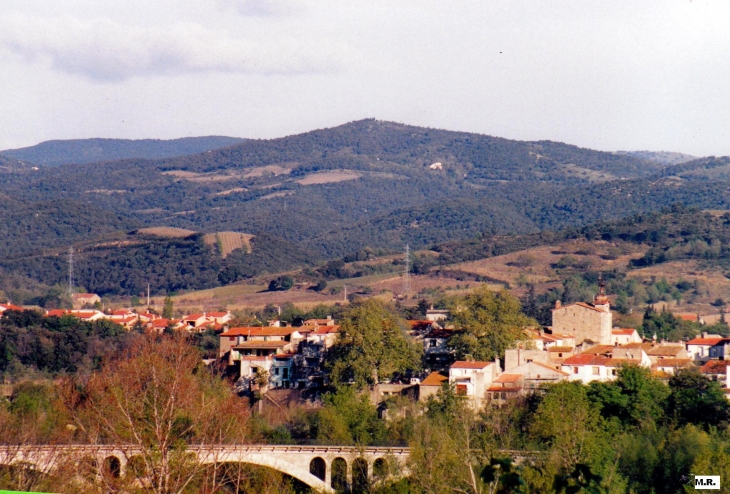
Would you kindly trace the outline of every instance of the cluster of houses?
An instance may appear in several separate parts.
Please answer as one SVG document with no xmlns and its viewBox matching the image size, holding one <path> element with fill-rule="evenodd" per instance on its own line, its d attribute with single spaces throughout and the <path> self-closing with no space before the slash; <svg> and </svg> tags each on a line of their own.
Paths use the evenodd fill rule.
<svg viewBox="0 0 730 494">
<path fill-rule="evenodd" d="M 719 382 L 730 398 L 730 338 L 703 333 L 701 337 L 684 342 L 672 342 L 643 339 L 635 329 L 614 327 L 609 300 L 601 283 L 599 293 L 591 303 L 580 302 L 563 305 L 558 301 L 552 311 L 552 326 L 524 329 L 524 339 L 517 346 L 505 352 L 504 361 L 457 361 L 448 341 L 459 331 L 448 325 L 449 311 L 430 309 L 423 320 L 410 321 L 410 336 L 423 345 L 426 373 L 401 378 L 396 382 L 381 382 L 371 390 L 373 402 L 380 403 L 392 395 L 407 394 L 424 401 L 437 392 L 448 381 L 478 409 L 488 400 L 499 402 L 540 389 L 545 384 L 567 381 L 593 382 L 615 380 L 621 365 L 632 364 L 649 369 L 656 377 L 669 378 L 680 369 L 696 368 L 711 379 Z M 235 370 L 242 385 L 253 391 L 277 388 L 316 389 L 327 385 L 327 378 L 323 366 L 326 353 L 335 343 L 340 328 L 333 318 L 311 319 L 296 327 L 274 320 L 263 326 L 229 327 L 232 316 L 226 311 L 191 314 L 179 319 L 167 319 L 150 312 L 135 312 L 129 309 L 102 311 L 94 309 L 48 310 L 46 316 L 71 316 L 88 321 L 107 319 L 130 329 L 139 328 L 160 332 L 168 328 L 193 332 L 215 329 L 219 334 L 219 357 Z M 23 309 L 11 304 L 0 304 L 0 312 Z"/>
<path fill-rule="evenodd" d="M 94 309 L 54 309 L 46 311 L 45 316 L 50 317 L 56 317 L 71 316 L 89 322 L 105 319 L 118 324 L 129 330 L 140 328 L 144 330 L 161 332 L 167 329 L 178 330 L 186 330 L 192 332 L 199 332 L 209 330 L 220 331 L 226 329 L 232 318 L 230 311 L 218 311 L 189 314 L 179 319 L 170 319 L 151 312 L 137 312 L 132 309 L 113 309 L 106 312 Z"/>
<path fill-rule="evenodd" d="M 706 334 L 686 342 L 647 341 L 641 338 L 636 330 L 613 327 L 609 300 L 602 285 L 599 293 L 590 304 L 581 302 L 563 305 L 558 301 L 552 311 L 552 326 L 539 329 L 525 329 L 525 339 L 517 348 L 506 350 L 503 366 L 498 359 L 494 362 L 452 361 L 448 340 L 456 332 L 431 321 L 413 321 L 412 326 L 416 332 L 422 332 L 426 361 L 436 369 L 421 382 L 417 394 L 420 399 L 434 394 L 445 380 L 454 384 L 457 392 L 468 397 L 475 408 L 481 407 L 486 400 L 501 402 L 515 396 L 529 393 L 545 384 L 563 381 L 579 381 L 587 384 L 593 381 L 610 381 L 616 379 L 621 365 L 631 364 L 650 369 L 653 375 L 662 378 L 670 378 L 680 369 L 695 368 L 711 379 L 719 382 L 730 398 L 730 358 L 725 360 L 726 355 L 730 356 L 730 338 Z"/>
<path fill-rule="evenodd" d="M 220 334 L 220 357 L 227 360 L 229 366 L 238 366 L 240 378 L 243 385 L 254 391 L 268 387 L 273 388 L 294 388 L 303 389 L 320 387 L 326 384 L 326 377 L 323 370 L 324 358 L 327 350 L 335 343 L 339 327 L 330 316 L 325 319 L 312 319 L 304 321 L 303 325 L 296 327 L 284 325 L 278 320 L 270 321 L 268 326 L 258 327 L 254 326 L 231 328 Z"/>
<path fill-rule="evenodd" d="M 621 365 L 632 364 L 649 369 L 656 376 L 668 379 L 680 369 L 697 368 L 711 379 L 719 381 L 729 396 L 730 366 L 724 355 L 730 355 L 730 338 L 706 334 L 687 342 L 672 342 L 643 339 L 635 329 L 614 328 L 609 300 L 602 285 L 599 293 L 590 304 L 581 302 L 563 305 L 558 301 L 552 312 L 552 327 L 524 329 L 524 339 L 517 347 L 506 351 L 503 361 L 457 361 L 447 341 L 458 332 L 447 324 L 448 311 L 429 310 L 424 320 L 410 321 L 411 337 L 423 344 L 425 365 L 430 369 L 426 373 L 379 384 L 371 390 L 373 403 L 381 403 L 393 395 L 410 395 L 422 401 L 438 392 L 445 381 L 453 384 L 457 393 L 466 396 L 476 409 L 488 401 L 503 402 L 513 397 L 530 393 L 546 384 L 564 381 L 579 381 L 584 383 L 615 380 Z M 229 329 L 220 334 L 220 357 L 236 369 L 243 384 L 253 391 L 267 388 L 316 388 L 327 384 L 327 378 L 322 365 L 327 351 L 335 343 L 339 327 L 332 318 L 307 320 L 302 326 L 294 327 L 273 320 L 265 327 L 238 327 Z"/>
</svg>

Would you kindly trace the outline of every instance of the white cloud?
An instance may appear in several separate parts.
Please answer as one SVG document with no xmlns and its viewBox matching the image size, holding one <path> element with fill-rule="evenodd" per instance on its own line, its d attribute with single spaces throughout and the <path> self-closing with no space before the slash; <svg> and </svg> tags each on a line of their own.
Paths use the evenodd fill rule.
<svg viewBox="0 0 730 494">
<path fill-rule="evenodd" d="M 82 21 L 71 17 L 61 17 L 42 19 L 20 15 L 0 17 L 0 46 L 10 53 L 30 61 L 45 61 L 58 71 L 81 75 L 99 81 L 122 81 L 132 77 L 178 75 L 205 72 L 231 72 L 261 74 L 285 74 L 292 75 L 335 71 L 339 65 L 338 47 L 320 47 L 308 40 L 282 36 L 270 37 L 264 42 L 251 38 L 227 36 L 191 23 L 173 25 L 168 27 L 124 25 L 105 18 Z"/>
<path fill-rule="evenodd" d="M 275 16 L 299 14 L 306 9 L 305 0 L 217 0 L 220 6 L 227 9 L 233 9 L 242 15 L 255 16 Z"/>
</svg>

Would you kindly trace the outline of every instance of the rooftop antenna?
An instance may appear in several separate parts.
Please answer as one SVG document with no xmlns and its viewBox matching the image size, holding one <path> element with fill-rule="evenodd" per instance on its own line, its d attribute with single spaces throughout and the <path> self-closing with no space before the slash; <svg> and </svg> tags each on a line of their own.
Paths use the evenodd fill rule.
<svg viewBox="0 0 730 494">
<path fill-rule="evenodd" d="M 74 291 L 74 280 L 73 257 L 73 247 L 69 247 L 68 252 L 68 286 L 69 296 L 72 296 Z"/>
<path fill-rule="evenodd" d="M 408 243 L 406 246 L 404 263 L 405 265 L 404 269 L 403 290 L 403 294 L 407 299 L 410 294 L 411 290 L 410 273 L 410 251 Z"/>
</svg>

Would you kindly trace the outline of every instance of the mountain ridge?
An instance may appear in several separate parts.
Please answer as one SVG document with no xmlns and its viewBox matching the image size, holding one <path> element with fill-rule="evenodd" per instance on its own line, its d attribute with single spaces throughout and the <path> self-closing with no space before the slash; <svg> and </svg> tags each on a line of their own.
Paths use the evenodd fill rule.
<svg viewBox="0 0 730 494">
<path fill-rule="evenodd" d="M 74 163 L 79 164 L 119 160 L 129 158 L 162 159 L 195 154 L 236 144 L 246 139 L 223 136 L 200 136 L 165 140 L 161 139 L 129 139 L 97 138 L 44 141 L 36 145 L 20 148 L 0 151 L 0 157 L 6 157 L 37 165 L 50 166 L 57 166 Z"/>
</svg>

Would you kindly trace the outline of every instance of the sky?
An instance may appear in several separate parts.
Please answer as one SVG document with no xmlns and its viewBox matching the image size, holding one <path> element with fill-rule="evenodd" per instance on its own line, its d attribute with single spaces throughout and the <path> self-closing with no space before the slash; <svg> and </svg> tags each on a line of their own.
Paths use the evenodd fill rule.
<svg viewBox="0 0 730 494">
<path fill-rule="evenodd" d="M 368 118 L 524 140 L 553 140 L 601 150 L 666 150 L 701 156 L 730 154 L 730 3 L 726 0 L 361 0 L 53 0 L 3 0 L 0 22 L 0 150 L 26 146 L 46 140 L 100 137 L 133 139 L 217 135 L 257 138 L 279 137 Z"/>
</svg>

